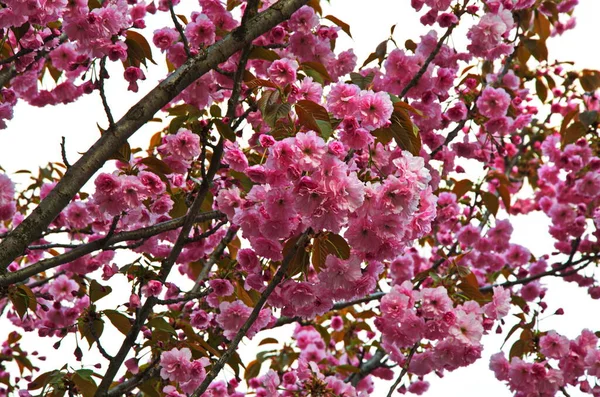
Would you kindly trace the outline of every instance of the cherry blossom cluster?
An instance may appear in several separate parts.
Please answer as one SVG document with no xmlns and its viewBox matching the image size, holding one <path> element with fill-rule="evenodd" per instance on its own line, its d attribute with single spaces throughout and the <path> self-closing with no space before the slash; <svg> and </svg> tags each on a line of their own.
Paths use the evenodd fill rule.
<svg viewBox="0 0 600 397">
<path fill-rule="evenodd" d="M 482 349 L 481 338 L 485 331 L 490 329 L 494 320 L 498 320 L 507 315 L 510 308 L 510 291 L 499 287 L 494 289 L 492 301 L 481 306 L 476 301 L 468 301 L 455 306 L 445 287 L 425 288 L 419 291 L 414 290 L 412 283 L 406 281 L 400 285 L 396 285 L 381 300 L 381 316 L 375 320 L 376 327 L 383 333 L 382 346 L 391 353 L 391 357 L 401 363 L 406 359 L 399 349 L 409 348 L 413 345 L 423 343 L 427 340 L 437 343 L 426 350 L 415 354 L 409 366 L 409 372 L 422 376 L 434 371 L 452 371 L 460 367 L 469 365 L 479 358 Z"/>
<path fill-rule="evenodd" d="M 506 382 L 511 390 L 518 395 L 526 396 L 531 395 L 552 396 L 568 385 L 578 387 L 580 391 L 587 394 L 596 395 L 600 392 L 600 388 L 597 384 L 597 379 L 600 374 L 599 369 L 600 350 L 598 350 L 598 337 L 592 332 L 586 329 L 576 338 L 572 341 L 552 330 L 539 336 L 539 351 L 533 354 L 535 361 L 523 360 L 516 356 L 508 360 L 502 352 L 491 356 L 490 367 L 498 380 Z"/>
</svg>

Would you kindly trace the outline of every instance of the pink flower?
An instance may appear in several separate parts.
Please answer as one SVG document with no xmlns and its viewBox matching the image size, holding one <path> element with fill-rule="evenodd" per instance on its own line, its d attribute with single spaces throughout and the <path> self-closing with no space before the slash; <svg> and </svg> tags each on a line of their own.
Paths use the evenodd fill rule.
<svg viewBox="0 0 600 397">
<path fill-rule="evenodd" d="M 308 6 L 303 6 L 294 13 L 292 15 L 288 22 L 290 31 L 296 31 L 309 32 L 319 23 L 319 19 L 315 12 L 313 8 Z"/>
<path fill-rule="evenodd" d="M 427 391 L 429 387 L 429 382 L 420 380 L 415 382 L 411 383 L 408 389 L 409 392 L 414 394 L 421 395 Z"/>
<path fill-rule="evenodd" d="M 139 180 L 146 189 L 147 193 L 153 196 L 157 196 L 165 192 L 166 188 L 165 183 L 161 180 L 159 176 L 152 172 L 142 171 L 136 176 Z"/>
<path fill-rule="evenodd" d="M 476 104 L 478 109 L 481 114 L 489 118 L 497 118 L 505 116 L 510 103 L 510 95 L 502 88 L 494 88 L 487 86 L 483 91 L 481 95 L 477 100 Z"/>
<path fill-rule="evenodd" d="M 361 261 L 358 257 L 352 256 L 348 261 L 340 259 L 333 255 L 328 255 L 325 262 L 326 267 L 319 275 L 320 282 L 319 287 L 324 289 L 324 293 L 337 300 L 345 300 L 350 299 L 356 295 L 355 283 L 362 277 L 361 266 Z"/>
<path fill-rule="evenodd" d="M 247 307 L 240 299 L 233 302 L 222 302 L 219 307 L 220 312 L 216 317 L 217 322 L 224 331 L 225 337 L 231 340 L 246 321 L 253 309 Z"/>
<path fill-rule="evenodd" d="M 147 284 L 142 287 L 142 292 L 146 297 L 150 297 L 152 296 L 156 297 L 159 296 L 162 291 L 163 287 L 163 285 L 160 281 L 156 280 L 150 280 Z"/>
<path fill-rule="evenodd" d="M 180 387 L 183 392 L 191 395 L 200 385 L 206 377 L 206 372 L 205 367 L 211 364 L 210 363 L 209 359 L 205 357 L 201 358 L 202 359 L 192 361 L 188 369 L 189 374 L 188 376 L 189 380 L 185 381 L 180 381 Z"/>
<path fill-rule="evenodd" d="M 297 133 L 295 137 L 295 144 L 298 148 L 301 155 L 298 164 L 303 171 L 311 171 L 316 169 L 320 165 L 322 156 L 326 153 L 327 149 L 324 141 L 320 136 L 319 138 L 313 130 L 306 133 Z"/>
<path fill-rule="evenodd" d="M 141 69 L 137 67 L 129 66 L 124 72 L 124 79 L 129 82 L 128 90 L 134 92 L 138 92 L 138 86 L 137 81 L 146 79 L 145 75 Z"/>
<path fill-rule="evenodd" d="M 371 91 L 362 91 L 359 101 L 359 108 L 361 123 L 363 127 L 369 130 L 373 130 L 384 126 L 389 120 L 393 111 L 393 105 L 388 95 L 384 92 L 379 92 L 375 93 Z"/>
<path fill-rule="evenodd" d="M 360 88 L 353 84 L 338 83 L 333 86 L 327 97 L 327 110 L 332 113 L 334 117 L 341 119 L 355 115 L 357 113 L 358 109 L 360 94 Z"/>
<path fill-rule="evenodd" d="M 494 373 L 497 379 L 501 381 L 508 380 L 508 376 L 510 365 L 502 352 L 500 352 L 491 356 L 490 361 L 489 367 Z"/>
<path fill-rule="evenodd" d="M 194 21 L 188 23 L 185 30 L 185 34 L 189 41 L 190 45 L 196 48 L 206 47 L 214 43 L 215 39 L 215 34 L 216 28 L 212 21 L 204 14 L 199 14 Z"/>
<path fill-rule="evenodd" d="M 456 322 L 449 330 L 450 334 L 459 340 L 467 344 L 477 344 L 480 340 L 483 334 L 483 327 L 481 322 L 481 318 L 479 318 L 473 313 L 466 314 L 463 310 L 458 310 Z"/>
<path fill-rule="evenodd" d="M 179 37 L 179 33 L 175 29 L 171 28 L 165 28 L 167 27 L 154 31 L 153 42 L 157 47 L 161 49 L 163 52 L 177 41 Z"/>
<path fill-rule="evenodd" d="M 179 349 L 173 348 L 172 350 L 163 352 L 160 359 L 160 367 L 161 365 L 160 375 L 163 379 L 167 379 L 171 381 L 186 382 L 189 378 L 190 369 L 191 365 L 190 360 L 192 356 L 190 349 L 186 348 Z"/>
<path fill-rule="evenodd" d="M 73 301 L 74 297 L 73 293 L 79 291 L 79 284 L 75 281 L 70 279 L 65 275 L 61 275 L 52 282 L 48 291 L 53 297 L 56 302 L 63 300 L 69 301 Z"/>
<path fill-rule="evenodd" d="M 169 153 L 177 158 L 185 160 L 192 160 L 200 154 L 200 140 L 199 136 L 186 129 L 181 129 L 174 135 L 169 135 L 165 137 L 165 146 Z"/>
<path fill-rule="evenodd" d="M 511 300 L 511 295 L 509 290 L 502 287 L 493 287 L 493 295 L 492 302 L 486 304 L 483 308 L 485 314 L 489 317 L 493 319 L 499 319 L 505 316 L 509 313 Z"/>
<path fill-rule="evenodd" d="M 57 69 L 61 71 L 66 71 L 70 70 L 70 66 L 77 59 L 77 54 L 72 43 L 67 42 L 62 44 L 54 50 L 50 52 L 50 57 L 53 66 Z"/>
<path fill-rule="evenodd" d="M 124 363 L 126 367 L 131 373 L 135 375 L 136 374 L 139 372 L 138 360 L 134 357 L 132 357 L 124 362 Z"/>
<path fill-rule="evenodd" d="M 568 354 L 569 350 L 569 346 L 570 342 L 567 338 L 559 334 L 554 331 L 550 331 L 545 335 L 540 338 L 539 344 L 541 353 L 550 358 L 560 359 L 564 357 Z"/>
<path fill-rule="evenodd" d="M 274 61 L 268 69 L 269 78 L 274 82 L 280 86 L 283 87 L 296 81 L 296 72 L 298 68 L 298 63 L 294 60 L 284 58 Z"/>
<path fill-rule="evenodd" d="M 421 309 L 425 318 L 433 318 L 439 316 L 452 309 L 452 302 L 448 296 L 446 289 L 443 287 L 439 287 L 435 288 L 426 288 L 421 291 Z"/>
<path fill-rule="evenodd" d="M 224 162 L 229 165 L 232 170 L 239 172 L 244 172 L 248 166 L 248 161 L 245 155 L 239 148 L 237 144 L 235 144 L 228 147 L 225 152 L 223 159 Z"/>
<path fill-rule="evenodd" d="M 96 191 L 105 195 L 116 194 L 121 185 L 121 180 L 117 176 L 110 174 L 104 173 L 99 174 L 94 183 L 95 183 Z"/>
<path fill-rule="evenodd" d="M 209 281 L 209 286 L 213 289 L 213 293 L 219 296 L 228 296 L 232 294 L 234 290 L 233 286 L 228 280 L 222 279 L 213 279 Z"/>
</svg>

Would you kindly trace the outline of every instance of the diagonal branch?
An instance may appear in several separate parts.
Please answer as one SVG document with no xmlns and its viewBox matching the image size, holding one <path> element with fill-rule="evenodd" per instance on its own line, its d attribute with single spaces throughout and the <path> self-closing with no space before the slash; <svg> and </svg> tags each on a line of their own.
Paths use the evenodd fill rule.
<svg viewBox="0 0 600 397">
<path fill-rule="evenodd" d="M 252 312 L 249 317 L 234 337 L 226 351 L 213 366 L 211 370 L 200 386 L 196 390 L 191 397 L 197 397 L 202 395 L 206 390 L 210 384 L 218 375 L 224 366 L 236 350 L 238 345 L 259 316 L 259 314 L 267 300 L 275 288 L 283 279 L 288 269 L 290 263 L 299 249 L 303 249 L 308 240 L 310 233 L 313 231 L 309 228 L 297 241 L 292 250 L 287 254 L 278 270 L 270 283 L 261 295 Z"/>
<path fill-rule="evenodd" d="M 195 214 L 199 213 L 202 205 L 209 191 L 213 179 L 220 167 L 221 159 L 223 152 L 223 139 L 220 139 L 213 153 L 212 160 L 207 173 L 207 178 L 203 180 L 197 195 L 185 218 L 180 232 L 174 245 L 166 259 L 162 262 L 159 274 L 159 280 L 164 283 L 183 248 L 190 232 L 195 222 Z M 154 307 L 158 302 L 157 297 L 151 296 L 146 301 L 140 310 L 136 319 L 117 353 L 110 362 L 109 366 L 94 396 L 104 396 L 130 350 L 134 344 L 143 325 L 152 312 Z"/>
<path fill-rule="evenodd" d="M 24 268 L 0 277 L 0 286 L 6 286 L 26 279 L 39 273 L 72 261 L 85 255 L 123 241 L 139 240 L 181 227 L 184 223 L 185 217 L 181 217 L 151 226 L 131 231 L 118 233 L 107 239 L 99 239 L 85 244 L 81 244 L 76 248 L 57 256 L 42 260 Z M 217 211 L 212 211 L 206 213 L 198 214 L 195 218 L 195 222 L 200 222 L 213 219 L 224 218 L 223 214 Z"/>
<path fill-rule="evenodd" d="M 410 89 L 417 85 L 422 76 L 424 75 L 428 68 L 430 64 L 440 51 L 443 44 L 445 40 L 449 37 L 453 30 L 457 25 L 455 24 L 448 28 L 444 35 L 439 39 L 435 48 L 429 55 L 419 70 L 415 75 L 403 89 L 399 96 L 401 98 L 405 97 Z"/>
<path fill-rule="evenodd" d="M 193 82 L 222 63 L 253 40 L 287 19 L 309 0 L 280 0 L 268 9 L 258 14 L 197 56 L 189 60 L 159 84 L 135 105 L 87 151 L 77 162 L 70 167 L 56 186 L 31 214 L 8 236 L 0 244 L 0 275 L 5 273 L 10 263 L 24 252 L 27 246 L 41 234 L 82 187 L 128 138 L 149 121 L 161 109 L 171 101 Z"/>
</svg>

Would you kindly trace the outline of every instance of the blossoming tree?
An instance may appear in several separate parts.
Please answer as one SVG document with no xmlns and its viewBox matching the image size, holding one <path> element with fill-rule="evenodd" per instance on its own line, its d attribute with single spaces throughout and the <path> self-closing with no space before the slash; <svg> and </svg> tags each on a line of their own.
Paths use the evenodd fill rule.
<svg viewBox="0 0 600 397">
<path fill-rule="evenodd" d="M 574 26 L 571 14 L 578 0 L 411 0 L 430 33 L 400 45 L 391 36 L 359 63 L 352 50 L 336 51 L 337 35 L 351 35 L 350 26 L 334 16 L 324 15 L 318 0 L 201 0 L 191 15 L 178 15 L 178 1 L 100 0 L 1 0 L 0 119 L 5 129 L 18 102 L 40 107 L 72 102 L 84 95 L 100 95 L 106 114 L 100 139 L 71 165 L 66 156 L 31 175 L 32 185 L 15 187 L 10 174 L 0 172 L 0 311 L 14 326 L 0 352 L 0 396 L 202 396 L 374 396 L 374 378 L 389 380 L 389 392 L 426 393 L 431 378 L 473 363 L 481 357 L 483 334 L 503 331 L 511 346 L 491 357 L 490 370 L 517 396 L 551 396 L 574 389 L 600 396 L 600 351 L 594 330 L 585 330 L 573 341 L 538 323 L 546 309 L 544 279 L 555 276 L 587 289 L 591 298 L 600 299 L 600 286 L 592 271 L 600 256 L 600 140 L 600 71 L 575 69 L 570 63 L 549 63 L 546 41 Z M 119 120 L 115 120 L 104 87 L 108 62 L 123 63 L 123 88 L 135 92 L 151 64 L 166 63 L 170 73 Z M 511 217 L 538 211 L 550 218 L 555 251 L 535 258 L 526 246 L 511 241 Z M 64 365 L 47 372 L 37 370 L 35 347 L 19 343 L 23 332 L 33 332 L 60 352 L 81 361 L 87 346 L 105 359 L 94 367 Z M 251 362 L 242 362 L 239 351 L 243 338 L 261 338 L 260 346 L 279 343 L 280 349 L 260 351 Z M 127 139 L 149 121 L 161 121 L 146 150 L 131 147 Z M 467 48 L 453 48 L 450 40 L 457 25 L 468 25 Z M 482 165 L 483 172 L 475 179 L 461 178 L 465 159 Z M 278 340 L 266 331 L 295 323 L 292 341 Z M 153 32 L 145 30 L 147 13 L 163 15 L 164 27 Z M 60 348 L 66 336 L 79 340 L 75 353 Z M 121 303 L 106 310 L 97 304 L 109 294 Z M 124 334 L 118 342 L 102 336 L 107 326 Z M 117 278 L 128 282 L 126 291 L 111 288 Z M 225 382 L 219 375 L 227 368 L 234 374 Z"/>
</svg>

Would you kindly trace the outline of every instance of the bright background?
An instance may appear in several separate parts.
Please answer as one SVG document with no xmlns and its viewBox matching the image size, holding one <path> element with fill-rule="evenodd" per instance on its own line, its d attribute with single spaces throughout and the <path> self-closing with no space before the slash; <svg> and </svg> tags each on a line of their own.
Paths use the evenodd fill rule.
<svg viewBox="0 0 600 397">
<path fill-rule="evenodd" d="M 67 158 L 72 163 L 95 142 L 99 135 L 96 123 L 105 128 L 107 124 L 98 93 L 94 92 L 71 104 L 40 108 L 34 108 L 22 103 L 16 107 L 14 119 L 8 122 L 8 129 L 0 131 L 0 164 L 16 182 L 27 183 L 27 176 L 11 174 L 21 169 L 35 170 L 51 161 L 61 161 L 60 147 L 61 135 L 66 138 Z M 338 49 L 353 48 L 360 64 L 377 45 L 389 36 L 391 26 L 397 23 L 394 38 L 401 47 L 408 38 L 418 42 L 418 37 L 430 30 L 418 23 L 418 17 L 407 0 L 332 0 L 330 6 L 323 0 L 324 15 L 331 14 L 350 24 L 353 40 L 340 31 Z M 599 303 L 591 300 L 584 290 L 562 280 L 546 280 L 548 313 L 564 307 L 566 316 L 549 316 L 540 322 L 542 330 L 554 329 L 570 338 L 576 337 L 583 328 L 600 329 Z M 489 357 L 500 349 L 504 336 L 492 334 L 485 336 L 483 357 L 475 364 L 446 374 L 444 379 L 437 379 L 431 374 L 426 377 L 431 384 L 428 395 L 474 397 L 485 395 L 492 397 L 510 396 L 508 389 L 495 379 L 488 367 Z M 577 27 L 563 36 L 549 39 L 550 62 L 555 59 L 574 61 L 579 68 L 600 68 L 600 56 L 596 49 L 600 31 L 598 20 L 600 13 L 600 0 L 580 0 L 580 4 L 576 9 Z M 154 57 L 160 66 L 153 65 L 145 72 L 148 79 L 140 84 L 140 92 L 135 94 L 125 90 L 126 86 L 122 79 L 122 67 L 111 63 L 108 70 L 112 78 L 106 82 L 107 97 L 115 118 L 119 118 L 165 75 L 164 57 L 155 50 Z M 513 242 L 527 246 L 536 256 L 553 251 L 551 238 L 547 233 L 548 225 L 547 218 L 542 214 L 534 214 L 512 218 L 514 227 Z M 63 364 L 67 358 L 75 370 L 80 366 L 69 353 L 75 348 L 75 336 L 66 337 L 59 355 L 52 347 L 53 340 L 31 333 L 24 336 L 23 344 L 27 351 L 35 349 L 49 358 L 44 362 L 34 361 L 43 370 L 50 370 Z M 281 341 L 289 340 L 293 327 L 287 326 L 274 331 L 263 332 L 251 341 L 246 341 L 240 353 L 245 363 L 252 360 L 257 352 L 270 346 L 257 347 L 258 342 L 268 336 L 275 336 Z M 150 136 L 160 128 L 159 124 L 149 123 L 130 139 L 132 147 L 146 148 Z M 102 340 L 109 353 L 117 352 L 123 337 L 107 323 Z M 165 13 L 156 16 L 148 15 L 146 33 L 171 24 Z M 466 31 L 469 24 L 463 24 L 451 36 L 451 44 L 462 50 L 466 47 Z M 83 364 L 88 365 L 103 361 L 94 347 L 88 354 L 85 341 L 81 343 L 84 353 Z M 198 4 L 191 0 L 183 0 L 176 11 L 187 15 Z M 108 308 L 123 301 L 122 297 L 109 297 L 99 301 L 99 309 Z M 4 340 L 13 327 L 6 320 L 0 319 L 0 340 Z M 122 277 L 116 277 L 110 282 L 114 290 L 130 290 Z M 375 396 L 386 395 L 391 382 L 377 382 Z M 506 317 L 505 333 L 517 322 L 516 318 Z M 569 389 L 571 396 L 583 395 L 577 390 Z"/>
</svg>

